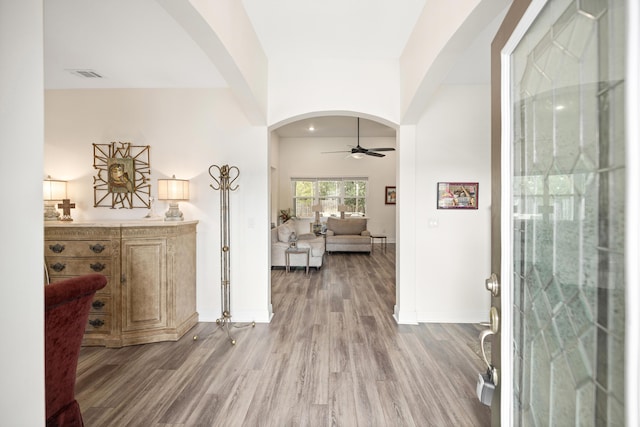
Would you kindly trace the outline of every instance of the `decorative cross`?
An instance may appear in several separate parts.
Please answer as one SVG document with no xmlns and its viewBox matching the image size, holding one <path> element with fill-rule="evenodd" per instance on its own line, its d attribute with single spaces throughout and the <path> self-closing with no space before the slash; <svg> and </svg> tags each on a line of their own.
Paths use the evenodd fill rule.
<svg viewBox="0 0 640 427">
<path fill-rule="evenodd" d="M 70 203 L 70 199 L 63 199 L 62 203 L 60 203 L 56 206 L 63 209 L 63 215 L 62 220 L 71 220 L 70 209 L 76 207 L 75 203 Z"/>
</svg>

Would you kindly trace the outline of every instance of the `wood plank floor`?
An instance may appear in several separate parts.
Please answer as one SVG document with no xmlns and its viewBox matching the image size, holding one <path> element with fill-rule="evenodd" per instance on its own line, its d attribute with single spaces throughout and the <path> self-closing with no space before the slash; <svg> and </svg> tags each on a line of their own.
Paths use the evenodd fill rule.
<svg viewBox="0 0 640 427">
<path fill-rule="evenodd" d="M 392 317 L 395 295 L 395 245 L 389 244 L 386 253 L 377 246 L 373 254 L 326 254 L 324 267 L 307 275 L 300 268 L 287 273 L 282 269 L 272 270 L 272 302 L 275 314 L 271 323 L 245 328 L 231 328 L 237 344 L 233 347 L 215 323 L 200 323 L 179 341 L 110 349 L 89 346 L 82 349 L 78 369 L 76 396 L 82 410 L 86 427 L 113 426 L 489 426 L 491 412 L 475 398 L 475 380 L 483 365 L 473 348 L 477 346 L 479 326 L 466 324 L 397 325 Z"/>
</svg>

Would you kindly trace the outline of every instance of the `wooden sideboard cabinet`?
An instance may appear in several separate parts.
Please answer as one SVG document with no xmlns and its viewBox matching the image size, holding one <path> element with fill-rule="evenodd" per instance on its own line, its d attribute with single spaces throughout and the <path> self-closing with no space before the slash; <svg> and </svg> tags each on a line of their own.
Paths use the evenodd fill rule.
<svg viewBox="0 0 640 427">
<path fill-rule="evenodd" d="M 50 282 L 85 274 L 97 272 L 108 277 L 107 286 L 97 293 L 93 302 L 82 345 L 103 345 L 109 347 L 117 347 L 162 341 L 177 340 L 198 322 L 198 315 L 196 311 L 196 233 L 197 221 L 187 221 L 172 223 L 153 221 L 138 221 L 122 223 L 107 222 L 85 223 L 45 223 L 45 263 Z"/>
</svg>

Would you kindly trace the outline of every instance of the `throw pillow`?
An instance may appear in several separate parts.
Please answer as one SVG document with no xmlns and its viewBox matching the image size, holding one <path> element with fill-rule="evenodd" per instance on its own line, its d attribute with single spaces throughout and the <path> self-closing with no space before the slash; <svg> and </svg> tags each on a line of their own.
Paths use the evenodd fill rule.
<svg viewBox="0 0 640 427">
<path fill-rule="evenodd" d="M 278 227 L 278 238 L 280 242 L 289 242 L 290 237 L 291 233 L 295 232 L 295 229 L 293 225 L 289 222 L 287 222 Z"/>
</svg>

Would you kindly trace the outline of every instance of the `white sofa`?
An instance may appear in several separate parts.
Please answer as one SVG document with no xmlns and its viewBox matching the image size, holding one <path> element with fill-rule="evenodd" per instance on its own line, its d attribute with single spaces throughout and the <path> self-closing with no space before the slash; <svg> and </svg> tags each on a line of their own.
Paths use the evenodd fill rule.
<svg viewBox="0 0 640 427">
<path fill-rule="evenodd" d="M 272 267 L 286 267 L 285 251 L 290 245 L 290 241 L 291 233 L 296 233 L 295 220 L 289 220 L 283 224 L 271 229 L 271 263 Z M 312 233 L 297 235 L 296 245 L 301 248 L 310 248 L 309 261 L 309 267 L 321 268 L 325 251 L 325 242 L 323 236 L 317 237 Z M 306 267 L 306 254 L 290 254 L 290 267 Z"/>
</svg>

